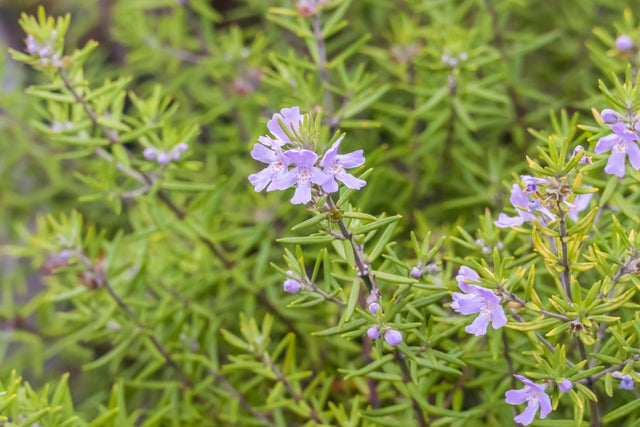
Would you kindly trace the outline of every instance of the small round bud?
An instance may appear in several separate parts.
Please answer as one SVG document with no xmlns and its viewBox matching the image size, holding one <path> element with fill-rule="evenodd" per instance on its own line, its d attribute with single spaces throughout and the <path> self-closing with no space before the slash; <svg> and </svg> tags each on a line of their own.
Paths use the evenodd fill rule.
<svg viewBox="0 0 640 427">
<path fill-rule="evenodd" d="M 621 35 L 616 39 L 615 44 L 615 45 L 618 50 L 622 50 L 622 51 L 631 49 L 633 46 L 633 41 L 629 36 L 625 35 Z"/>
<path fill-rule="evenodd" d="M 412 268 L 410 272 L 411 277 L 415 278 L 417 279 L 421 277 L 422 273 L 421 269 L 416 266 Z"/>
<path fill-rule="evenodd" d="M 372 302 L 374 303 L 369 304 L 368 309 L 369 310 L 371 314 L 376 315 L 377 311 L 381 309 L 381 306 L 376 302 Z"/>
<path fill-rule="evenodd" d="M 384 337 L 385 341 L 391 346 L 395 346 L 399 345 L 402 341 L 402 337 L 401 333 L 395 330 L 390 329 L 385 332 Z"/>
<path fill-rule="evenodd" d="M 283 287 L 286 292 L 292 293 L 296 293 L 300 291 L 302 287 L 301 283 L 295 280 L 291 279 L 286 279 L 284 282 Z"/>
<path fill-rule="evenodd" d="M 459 59 L 462 61 L 466 61 L 468 58 L 468 54 L 466 52 L 462 52 L 459 56 Z"/>
<path fill-rule="evenodd" d="M 496 245 L 496 247 L 499 251 L 500 250 L 504 249 L 504 244 L 502 242 L 498 242 Z"/>
<path fill-rule="evenodd" d="M 171 153 L 171 157 L 170 155 L 172 161 L 177 161 L 179 160 L 181 155 L 180 154 L 179 152 L 175 152 Z"/>
<path fill-rule="evenodd" d="M 52 65 L 58 68 L 62 67 L 63 66 L 63 62 L 59 55 L 55 54 L 57 55 L 53 55 L 52 60 Z"/>
<path fill-rule="evenodd" d="M 450 58 L 448 62 L 448 64 L 450 67 L 454 67 L 458 65 L 458 60 L 455 58 Z"/>
<path fill-rule="evenodd" d="M 492 252 L 491 248 L 485 246 L 485 247 L 482 248 L 482 252 L 485 254 L 490 254 Z"/>
<path fill-rule="evenodd" d="M 146 148 L 143 152 L 143 156 L 148 160 L 152 160 L 156 158 L 157 154 L 157 152 L 155 148 L 149 147 L 151 148 Z"/>
<path fill-rule="evenodd" d="M 47 57 L 51 54 L 51 50 L 49 47 L 45 47 L 41 49 L 40 49 L 38 53 L 40 57 Z"/>
<path fill-rule="evenodd" d="M 483 240 L 485 239 L 478 239 L 474 242 L 477 244 L 481 246 L 484 246 L 485 241 Z"/>
<path fill-rule="evenodd" d="M 441 57 L 441 61 L 444 63 L 448 63 L 450 61 L 451 57 L 447 54 L 443 54 Z"/>
<path fill-rule="evenodd" d="M 601 116 L 604 122 L 609 123 L 616 123 L 618 120 L 618 115 L 614 110 L 610 109 L 603 109 L 601 112 Z"/>
<path fill-rule="evenodd" d="M 379 337 L 380 333 L 380 332 L 377 326 L 371 326 L 367 331 L 367 336 L 371 339 L 376 339 Z"/>
<path fill-rule="evenodd" d="M 183 153 L 187 151 L 188 147 L 188 144 L 182 142 L 178 144 L 177 145 L 176 147 L 179 153 Z"/>
<path fill-rule="evenodd" d="M 559 390 L 565 393 L 571 390 L 572 388 L 572 382 L 567 379 L 563 378 L 562 380 L 558 385 Z"/>
<path fill-rule="evenodd" d="M 71 255 L 71 251 L 67 250 L 62 250 L 59 254 L 60 258 L 67 260 L 69 259 Z"/>
<path fill-rule="evenodd" d="M 162 152 L 161 152 L 157 154 L 157 163 L 161 164 L 165 164 L 169 163 L 171 159 L 170 158 L 166 153 Z"/>
<path fill-rule="evenodd" d="M 437 265 L 432 263 L 433 264 L 430 264 L 426 267 L 429 274 L 434 274 L 438 272 L 438 267 Z"/>
</svg>

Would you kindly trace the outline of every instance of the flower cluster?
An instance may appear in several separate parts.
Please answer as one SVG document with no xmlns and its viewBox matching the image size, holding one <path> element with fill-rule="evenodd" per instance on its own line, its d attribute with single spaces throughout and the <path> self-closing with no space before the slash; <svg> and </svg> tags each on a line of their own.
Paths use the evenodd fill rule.
<svg viewBox="0 0 640 427">
<path fill-rule="evenodd" d="M 386 342 L 390 345 L 394 347 L 398 345 L 402 342 L 403 338 L 401 333 L 395 330 L 391 329 L 387 329 L 384 333 L 384 338 Z M 371 326 L 367 331 L 368 338 L 375 339 L 379 338 L 380 334 L 380 328 L 377 326 Z"/>
<path fill-rule="evenodd" d="M 346 187 L 357 190 L 363 187 L 366 182 L 346 172 L 345 170 L 363 165 L 365 160 L 361 149 L 347 154 L 338 154 L 339 146 L 344 136 L 340 136 L 323 155 L 319 155 L 313 150 L 315 143 L 308 135 L 308 116 L 300 114 L 299 107 L 283 108 L 280 113 L 274 114 L 267 126 L 273 136 L 261 136 L 250 154 L 253 158 L 268 165 L 265 169 L 248 177 L 256 192 L 263 191 L 284 190 L 297 185 L 291 204 L 306 204 L 312 200 L 312 184 L 317 185 L 320 190 L 326 193 L 336 192 L 339 188 L 337 181 L 342 182 Z"/>
<path fill-rule="evenodd" d="M 452 55 L 447 52 L 449 51 L 445 51 L 445 52 L 441 57 L 441 62 L 445 63 L 446 64 L 450 67 L 455 67 L 461 62 L 465 62 L 468 58 L 468 54 L 465 52 L 460 53 L 458 56 Z"/>
<path fill-rule="evenodd" d="M 510 201 L 516 212 L 516 216 L 510 217 L 502 212 L 499 216 L 498 220 L 494 222 L 495 226 L 502 228 L 506 228 L 514 226 L 519 226 L 526 222 L 539 221 L 542 225 L 546 225 L 556 220 L 556 215 L 550 210 L 554 206 L 545 199 L 541 199 L 538 187 L 542 185 L 551 188 L 557 187 L 557 183 L 553 180 L 549 178 L 537 178 L 522 174 L 521 178 L 526 187 L 522 190 L 518 184 L 513 184 L 511 192 Z M 591 193 L 577 195 L 573 203 L 568 203 L 566 199 L 566 195 L 560 195 L 562 201 L 571 207 L 566 215 L 574 221 L 578 221 L 578 214 L 588 207 L 592 196 Z M 590 188 L 590 186 L 585 185 L 584 188 Z"/>
<path fill-rule="evenodd" d="M 38 42 L 32 35 L 28 35 L 26 39 L 26 44 L 27 50 L 30 54 L 39 56 L 43 65 L 47 65 L 50 64 L 56 67 L 63 67 L 63 61 L 60 55 L 55 52 L 55 46 L 57 35 L 57 31 L 53 30 L 49 39 Z"/>
<path fill-rule="evenodd" d="M 188 144 L 182 142 L 177 144 L 167 152 L 161 151 L 154 147 L 146 148 L 143 152 L 144 157 L 148 160 L 156 160 L 158 164 L 167 164 L 172 161 L 176 161 L 180 159 L 182 153 L 186 152 L 188 148 Z"/>
<path fill-rule="evenodd" d="M 491 290 L 478 285 L 472 285 L 471 282 L 479 282 L 480 278 L 478 273 L 466 266 L 462 266 L 459 270 L 458 274 L 456 278 L 459 287 L 465 294 L 456 292 L 452 294 L 453 302 L 450 307 L 459 313 L 466 315 L 479 313 L 475 320 L 465 328 L 466 332 L 477 336 L 486 334 L 490 320 L 494 329 L 499 329 L 507 323 L 507 319 L 500 303 L 501 298 Z"/>
</svg>

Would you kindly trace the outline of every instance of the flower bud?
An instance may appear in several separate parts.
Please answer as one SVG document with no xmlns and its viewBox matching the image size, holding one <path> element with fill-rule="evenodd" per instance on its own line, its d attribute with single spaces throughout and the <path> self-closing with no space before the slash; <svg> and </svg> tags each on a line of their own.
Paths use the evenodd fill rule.
<svg viewBox="0 0 640 427">
<path fill-rule="evenodd" d="M 71 251 L 67 250 L 62 250 L 59 254 L 60 258 L 67 260 L 69 259 L 71 255 Z"/>
<path fill-rule="evenodd" d="M 622 50 L 622 51 L 631 49 L 633 46 L 633 41 L 629 36 L 625 35 L 621 35 L 616 39 L 615 44 L 615 45 L 618 50 Z"/>
<path fill-rule="evenodd" d="M 143 156 L 148 160 L 152 160 L 156 157 L 157 153 L 155 149 L 153 148 L 146 148 L 143 152 Z"/>
<path fill-rule="evenodd" d="M 616 123 L 618 120 L 618 115 L 614 110 L 610 109 L 603 109 L 600 114 L 604 122 L 609 123 Z"/>
<path fill-rule="evenodd" d="M 292 293 L 296 293 L 300 291 L 302 287 L 301 283 L 295 280 L 291 279 L 286 279 L 283 285 L 284 290 L 287 292 Z"/>
<path fill-rule="evenodd" d="M 402 341 L 402 337 L 401 333 L 395 330 L 390 329 L 385 332 L 384 337 L 385 341 L 391 346 L 395 346 L 399 345 Z"/>
<path fill-rule="evenodd" d="M 157 162 L 160 164 L 165 164 L 169 163 L 171 159 L 170 158 L 166 153 L 162 152 L 161 152 L 157 154 Z"/>
<path fill-rule="evenodd" d="M 381 306 L 376 302 L 372 302 L 374 303 L 369 304 L 368 309 L 369 310 L 371 314 L 376 315 L 377 311 L 381 309 Z"/>
<path fill-rule="evenodd" d="M 377 326 L 371 326 L 367 331 L 367 336 L 371 339 L 376 339 L 379 337 L 380 333 L 380 332 Z"/>
<path fill-rule="evenodd" d="M 572 383 L 568 379 L 564 378 L 562 380 L 558 385 L 559 390 L 565 393 L 571 390 L 572 388 Z"/>
<path fill-rule="evenodd" d="M 417 279 L 421 277 L 422 273 L 422 272 L 420 268 L 416 266 L 411 269 L 410 274 L 412 277 Z"/>
<path fill-rule="evenodd" d="M 182 142 L 178 144 L 177 144 L 176 148 L 179 153 L 183 153 L 187 151 L 188 147 L 188 144 Z"/>
</svg>

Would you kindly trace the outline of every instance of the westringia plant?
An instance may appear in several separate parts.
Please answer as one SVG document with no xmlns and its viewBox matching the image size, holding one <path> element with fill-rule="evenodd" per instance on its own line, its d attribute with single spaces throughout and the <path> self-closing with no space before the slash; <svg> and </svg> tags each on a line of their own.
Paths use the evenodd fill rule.
<svg viewBox="0 0 640 427">
<path fill-rule="evenodd" d="M 14 59 L 41 71 L 47 80 L 26 90 L 40 101 L 33 124 L 45 139 L 64 147 L 56 160 L 68 162 L 82 186 L 77 196 L 91 208 L 38 218 L 37 224 L 17 227 L 26 244 L 10 248 L 11 255 L 27 257 L 47 275 L 45 288 L 20 308 L 7 303 L 12 318 L 38 316 L 39 338 L 23 375 L 29 377 L 28 365 L 43 367 L 51 359 L 64 358 L 71 371 L 36 391 L 15 372 L 0 379 L 0 423 L 12 426 L 156 426 L 261 425 L 417 426 L 512 425 L 569 426 L 638 425 L 640 401 L 633 390 L 640 377 L 640 315 L 637 311 L 640 267 L 640 81 L 637 77 L 640 33 L 628 12 L 616 38 L 598 29 L 601 45 L 589 45 L 595 63 L 613 73 L 592 102 L 594 122 L 578 126 L 578 115 L 550 114 L 550 132 L 520 129 L 527 120 L 513 82 L 485 76 L 507 55 L 502 32 L 449 44 L 438 31 L 446 15 L 427 2 L 409 2 L 389 38 L 399 41 L 388 50 L 366 45 L 371 35 L 354 38 L 343 18 L 351 8 L 358 14 L 382 13 L 351 1 L 298 0 L 295 8 L 273 8 L 260 15 L 299 37 L 290 44 L 307 49 L 303 57 L 286 49 L 271 53 L 268 71 L 247 59 L 239 77 L 224 50 L 243 52 L 243 36 L 228 36 L 217 53 L 212 33 L 203 31 L 184 45 L 201 47 L 206 58 L 141 35 L 141 59 L 153 47 L 180 61 L 212 66 L 215 79 L 231 81 L 238 97 L 251 93 L 260 80 L 275 90 L 256 102 L 269 103 L 266 124 L 245 125 L 253 105 L 225 104 L 225 88 L 217 99 L 235 145 L 217 146 L 216 133 L 200 131 L 219 114 L 202 93 L 192 103 L 209 107 L 194 120 L 157 85 L 144 89 L 145 60 L 131 68 L 137 80 L 122 76 L 91 82 L 93 41 L 69 54 L 64 45 L 71 19 L 22 15 L 26 51 L 12 51 Z M 439 205 L 443 210 L 490 203 L 475 165 L 457 174 L 447 168 L 465 168 L 464 153 L 507 164 L 509 183 L 483 175 L 511 205 L 497 215 L 486 209 L 475 231 L 459 222 L 433 228 L 414 202 L 425 199 L 424 183 L 459 191 L 460 200 Z M 217 23 L 220 18 L 205 0 L 173 3 L 179 22 Z M 406 145 L 388 151 L 366 142 L 367 129 L 381 125 Z M 505 135 L 521 151 L 530 143 L 538 151 L 525 157 L 530 171 L 518 177 L 518 161 L 500 152 Z M 478 7 L 480 27 L 495 31 L 508 14 L 489 1 Z M 363 52 L 388 73 L 389 82 L 380 82 L 352 57 Z M 431 13 L 434 23 L 424 35 L 411 12 Z M 120 4 L 146 25 L 142 3 Z M 440 86 L 419 90 L 433 72 Z M 453 163 L 424 160 L 432 150 Z M 251 161 L 238 138 L 252 139 Z M 438 172 L 421 179 L 424 166 L 436 164 Z M 286 191 L 289 204 L 276 193 L 262 197 L 262 191 Z M 496 39 L 493 49 L 472 44 Z M 406 166 L 416 168 L 399 180 L 397 174 Z M 462 1 L 461 16 L 475 4 Z M 415 154 L 407 163 L 384 166 Z M 368 109 L 374 110 L 367 120 L 357 118 Z M 401 214 L 411 216 L 409 233 Z M 263 2 L 247 1 L 259 11 Z M 395 96 L 377 102 L 390 90 Z M 386 63 L 392 55 L 398 68 Z"/>
</svg>

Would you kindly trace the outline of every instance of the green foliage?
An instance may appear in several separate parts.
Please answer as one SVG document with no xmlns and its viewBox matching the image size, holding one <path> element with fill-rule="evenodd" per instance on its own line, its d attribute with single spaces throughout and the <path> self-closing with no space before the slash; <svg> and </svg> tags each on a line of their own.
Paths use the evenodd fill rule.
<svg viewBox="0 0 640 427">
<path fill-rule="evenodd" d="M 0 216 L 3 262 L 0 313 L 0 423 L 13 426 L 402 425 L 510 425 L 515 412 L 505 401 L 505 391 L 519 388 L 514 373 L 544 384 L 555 410 L 534 425 L 638 425 L 638 405 L 613 372 L 640 381 L 640 299 L 639 171 L 627 166 L 623 179 L 603 172 L 611 153 L 594 153 L 598 140 L 612 134 L 599 109 L 614 108 L 631 129 L 640 110 L 637 6 L 601 0 L 570 2 L 431 0 L 297 2 L 250 0 L 234 2 L 121 0 L 95 10 L 79 2 L 63 2 L 74 14 L 53 19 L 40 7 L 35 18 L 24 12 L 19 22 L 28 38 L 0 63 L 0 83 L 8 82 L 1 101 Z M 318 194 L 306 207 L 288 204 L 289 192 L 255 193 L 246 178 L 258 167 L 248 154 L 272 113 L 294 104 L 310 115 L 290 138 L 322 149 L 344 134 L 344 152 L 364 149 L 367 166 L 350 171 L 368 183 L 359 192 L 345 187 L 335 194 Z M 464 330 L 473 320 L 451 307 L 460 265 L 478 272 L 478 284 L 498 296 L 508 318 L 506 326 L 477 337 Z M 524 173 L 541 180 L 524 198 L 540 207 L 509 206 L 509 188 Z M 526 212 L 534 216 L 528 221 L 505 229 L 494 225 L 500 211 L 511 216 Z M 98 41 L 80 41 L 94 20 L 108 23 Z M 614 40 L 625 33 L 637 43 L 631 51 L 616 49 Z M 283 280 L 298 281 L 302 290 L 294 296 L 281 292 Z M 574 222 L 575 206 L 589 194 L 593 197 Z M 563 378 L 574 383 L 570 392 L 558 391 Z M 386 336 L 391 330 L 403 337 L 397 346 Z M 381 337 L 367 337 L 373 327 Z"/>
</svg>

